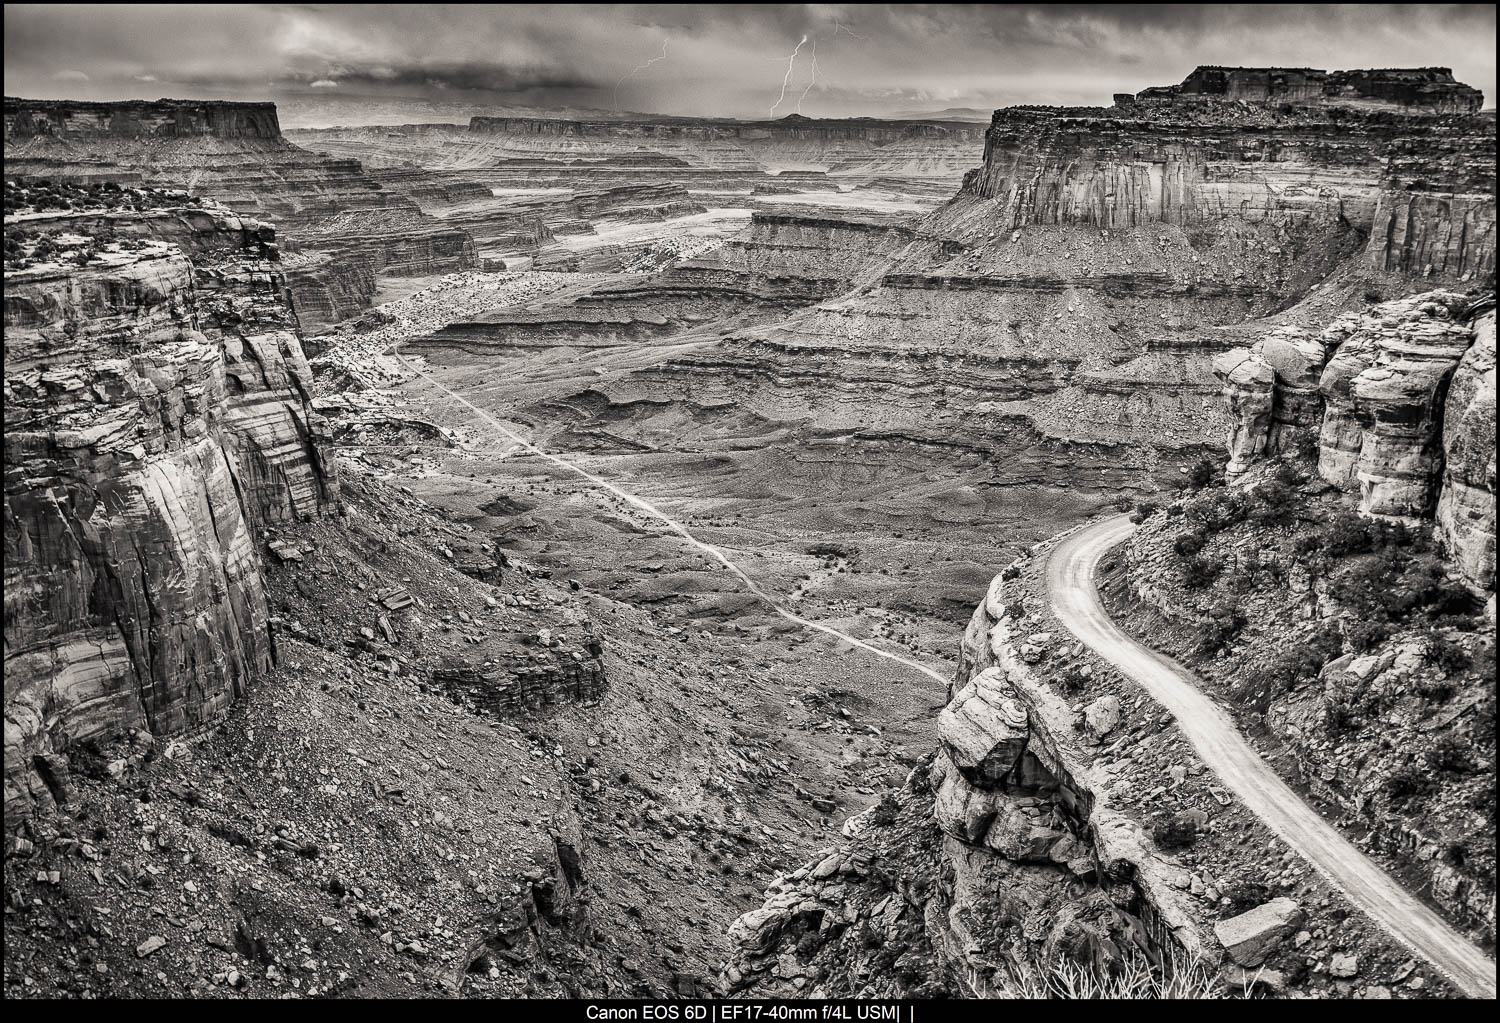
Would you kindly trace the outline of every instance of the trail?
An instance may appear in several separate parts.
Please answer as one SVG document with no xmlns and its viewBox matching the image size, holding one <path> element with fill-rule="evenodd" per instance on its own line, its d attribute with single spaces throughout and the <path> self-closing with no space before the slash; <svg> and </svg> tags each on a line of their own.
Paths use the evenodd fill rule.
<svg viewBox="0 0 1500 1023">
<path fill-rule="evenodd" d="M 1116 516 L 1067 537 L 1053 553 L 1048 566 L 1047 584 L 1053 610 L 1074 635 L 1147 691 L 1174 715 L 1178 726 L 1203 759 L 1258 818 L 1385 931 L 1441 971 L 1469 996 L 1493 999 L 1496 995 L 1495 963 L 1436 913 L 1408 892 L 1288 786 L 1245 740 L 1230 715 L 1203 692 L 1200 680 L 1180 663 L 1129 638 L 1115 625 L 1101 605 L 1093 575 L 1102 556 L 1127 538 L 1134 528 L 1125 516 Z"/>
<path fill-rule="evenodd" d="M 911 668 L 946 686 L 949 678 L 932 669 L 895 653 L 881 649 L 837 629 L 799 616 L 781 605 L 720 549 L 697 538 L 682 524 L 646 500 L 626 491 L 562 457 L 543 450 L 506 426 L 492 415 L 453 391 L 407 359 L 400 351 L 398 342 L 389 350 L 403 365 L 467 409 L 513 444 L 583 478 L 594 485 L 618 497 L 660 522 L 694 547 L 717 561 L 743 584 L 745 588 L 783 618 L 803 627 L 834 637 L 864 651 Z"/>
</svg>

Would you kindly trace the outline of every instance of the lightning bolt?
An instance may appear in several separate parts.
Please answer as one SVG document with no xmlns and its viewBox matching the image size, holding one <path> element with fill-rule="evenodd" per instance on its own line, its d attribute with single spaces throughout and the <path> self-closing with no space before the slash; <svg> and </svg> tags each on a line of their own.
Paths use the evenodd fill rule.
<svg viewBox="0 0 1500 1023">
<path fill-rule="evenodd" d="M 667 51 L 670 37 L 664 38 L 661 52 L 658 56 L 651 58 L 642 64 L 635 66 L 618 80 L 614 88 L 614 110 L 619 111 L 619 100 L 618 95 L 620 86 L 629 79 L 667 58 Z"/>
<path fill-rule="evenodd" d="M 811 76 L 806 87 L 798 98 L 796 112 L 802 115 L 802 106 L 808 94 L 816 83 L 818 74 L 818 68 L 816 50 L 817 40 L 815 36 L 811 41 L 810 55 L 811 61 Z"/>
<path fill-rule="evenodd" d="M 851 29 L 837 21 L 836 20 L 833 34 L 836 36 L 839 31 L 843 31 L 856 39 L 863 41 L 867 41 L 868 37 L 863 36 L 856 33 Z"/>
<path fill-rule="evenodd" d="M 777 101 L 770 108 L 770 117 L 774 118 L 777 109 L 785 99 L 787 89 L 793 70 L 796 57 L 800 51 L 801 46 L 808 42 L 808 36 L 804 34 L 788 59 L 788 66 L 783 81 L 780 95 Z"/>
</svg>

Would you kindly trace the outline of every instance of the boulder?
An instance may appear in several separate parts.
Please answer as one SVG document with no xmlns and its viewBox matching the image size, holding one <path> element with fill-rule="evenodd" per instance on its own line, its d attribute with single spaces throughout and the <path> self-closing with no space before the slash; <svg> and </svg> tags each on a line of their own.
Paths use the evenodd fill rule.
<svg viewBox="0 0 1500 1023">
<path fill-rule="evenodd" d="M 1296 902 L 1284 897 L 1275 899 L 1229 919 L 1215 922 L 1214 933 L 1232 960 L 1238 966 L 1252 968 L 1261 965 L 1281 942 L 1300 928 L 1306 916 Z"/>
<path fill-rule="evenodd" d="M 1091 739 L 1097 743 L 1118 726 L 1121 718 L 1121 705 L 1119 699 L 1112 695 L 1106 695 L 1095 700 L 1085 708 L 1084 713 L 1086 728 Z"/>
<path fill-rule="evenodd" d="M 999 668 L 990 668 L 978 675 L 957 694 L 943 711 L 938 720 L 939 741 L 952 762 L 969 781 L 980 787 L 993 787 L 1012 771 L 1026 749 L 1029 733 L 1027 713 Z"/>
</svg>

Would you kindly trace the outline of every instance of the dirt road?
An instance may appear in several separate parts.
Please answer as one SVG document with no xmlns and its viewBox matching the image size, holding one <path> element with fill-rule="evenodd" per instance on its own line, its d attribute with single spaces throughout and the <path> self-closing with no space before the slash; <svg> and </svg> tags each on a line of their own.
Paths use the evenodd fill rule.
<svg viewBox="0 0 1500 1023">
<path fill-rule="evenodd" d="M 1175 716 L 1178 727 L 1224 784 L 1271 829 L 1381 927 L 1441 971 L 1470 997 L 1496 997 L 1496 964 L 1432 910 L 1411 895 L 1294 792 L 1246 742 L 1230 715 L 1207 695 L 1197 677 L 1179 663 L 1128 638 L 1112 622 L 1101 605 L 1093 575 L 1101 557 L 1128 537 L 1134 527 L 1123 514 L 1083 529 L 1066 538 L 1053 552 L 1048 568 L 1047 586 L 1054 613 L 1079 639 L 1145 689 Z"/>
</svg>

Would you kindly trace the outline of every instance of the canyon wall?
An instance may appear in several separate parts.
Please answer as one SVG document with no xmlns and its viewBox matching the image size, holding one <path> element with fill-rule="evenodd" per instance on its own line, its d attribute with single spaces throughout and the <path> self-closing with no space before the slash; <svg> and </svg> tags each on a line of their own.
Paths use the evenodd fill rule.
<svg viewBox="0 0 1500 1023">
<path fill-rule="evenodd" d="M 5 809 L 8 822 L 47 802 L 68 800 L 68 748 L 138 730 L 163 738 L 195 731 L 216 722 L 272 657 L 257 531 L 262 524 L 328 515 L 338 506 L 338 485 L 321 422 L 311 409 L 311 379 L 269 226 L 214 206 L 125 213 L 46 214 L 24 221 L 31 237 L 62 245 L 64 254 L 6 272 L 5 411 Z"/>
<path fill-rule="evenodd" d="M 188 187 L 245 215 L 275 221 L 287 254 L 286 275 L 297 309 L 312 328 L 367 307 L 375 291 L 374 275 L 411 276 L 444 273 L 476 265 L 477 255 L 468 233 L 430 217 L 415 201 L 365 175 L 359 161 L 316 156 L 289 143 L 281 136 L 273 105 L 183 101 L 86 103 L 5 98 L 6 174 L 34 179 L 129 182 Z"/>
</svg>

